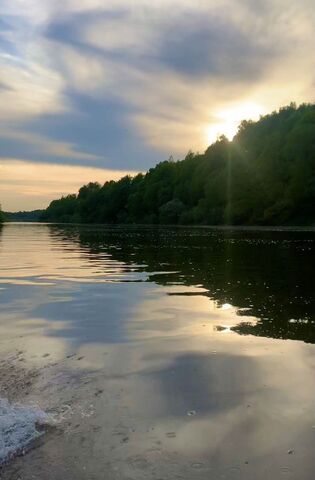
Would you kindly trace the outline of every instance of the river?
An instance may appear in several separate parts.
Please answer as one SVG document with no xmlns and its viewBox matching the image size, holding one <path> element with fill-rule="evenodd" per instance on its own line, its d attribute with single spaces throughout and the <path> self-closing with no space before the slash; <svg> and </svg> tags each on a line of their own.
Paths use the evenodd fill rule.
<svg viewBox="0 0 315 480">
<path fill-rule="evenodd" d="M 133 480 L 208 479 L 277 480 L 282 479 L 313 480 L 315 476 L 315 279 L 315 229 L 260 229 L 73 226 L 11 223 L 0 229 L 0 459 L 7 460 L 0 473 L 3 480 L 82 480 Z"/>
</svg>

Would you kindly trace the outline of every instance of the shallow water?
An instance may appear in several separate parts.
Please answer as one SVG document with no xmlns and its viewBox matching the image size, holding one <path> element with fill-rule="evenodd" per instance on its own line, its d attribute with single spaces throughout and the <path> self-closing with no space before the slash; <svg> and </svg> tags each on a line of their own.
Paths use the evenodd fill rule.
<svg viewBox="0 0 315 480">
<path fill-rule="evenodd" d="M 46 432 L 37 448 L 14 460 L 2 473 L 4 479 L 142 479 L 270 479 L 289 478 L 303 480 L 314 478 L 315 414 L 315 335 L 314 294 L 315 231 L 188 228 L 117 228 L 22 224 L 7 224 L 0 231 L 0 397 L 44 410 L 55 418 L 57 426 Z"/>
</svg>

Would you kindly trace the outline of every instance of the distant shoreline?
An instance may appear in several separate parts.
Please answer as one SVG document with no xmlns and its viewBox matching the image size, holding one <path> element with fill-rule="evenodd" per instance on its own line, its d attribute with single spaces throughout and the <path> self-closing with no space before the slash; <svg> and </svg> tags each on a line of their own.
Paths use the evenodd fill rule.
<svg viewBox="0 0 315 480">
<path fill-rule="evenodd" d="M 190 225 L 166 224 L 123 224 L 89 223 L 55 222 L 14 221 L 7 221 L 2 224 L 5 225 L 51 225 L 67 227 L 111 228 L 114 229 L 128 228 L 157 229 L 198 229 L 221 230 L 248 231 L 315 231 L 315 225 L 239 225 L 198 225 L 194 224 Z"/>
</svg>

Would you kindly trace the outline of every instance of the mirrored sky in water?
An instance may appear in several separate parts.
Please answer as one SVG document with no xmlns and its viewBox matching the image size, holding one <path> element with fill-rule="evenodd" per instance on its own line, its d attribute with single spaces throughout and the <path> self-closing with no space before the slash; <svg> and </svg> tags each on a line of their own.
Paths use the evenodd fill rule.
<svg viewBox="0 0 315 480">
<path fill-rule="evenodd" d="M 152 473 L 154 469 L 167 478 L 176 474 L 184 478 L 205 478 L 211 474 L 244 479 L 282 478 L 311 479 L 315 471 L 313 459 L 315 390 L 313 371 L 315 366 L 314 281 L 313 276 L 315 231 L 220 230 L 204 228 L 123 228 L 18 224 L 5 224 L 0 233 L 0 349 L 2 357 L 16 350 L 23 351 L 23 366 L 41 368 L 51 361 L 59 373 L 48 381 L 47 373 L 41 377 L 35 400 L 45 407 L 65 402 L 70 388 L 62 382 L 80 375 L 92 375 L 91 384 L 72 383 L 80 405 L 88 401 L 93 388 L 106 391 L 106 400 L 92 398 L 94 415 L 85 428 L 91 428 L 95 420 L 99 429 L 86 434 L 94 451 L 90 459 L 83 451 L 78 437 L 70 428 L 71 442 L 64 445 L 62 440 L 43 447 L 45 456 L 57 455 L 60 442 L 71 461 L 80 452 L 81 461 L 95 478 L 101 478 L 104 454 L 98 451 L 97 443 L 113 445 L 113 438 L 109 436 L 123 420 L 129 426 L 127 448 L 110 451 L 112 465 L 119 465 L 120 478 L 156 478 Z M 62 460 L 56 470 L 65 476 Z M 73 478 L 82 478 L 73 466 Z M 287 455 L 290 448 L 295 450 L 294 455 Z"/>
<path fill-rule="evenodd" d="M 143 332 L 149 328 L 174 331 L 183 326 L 173 324 L 176 309 L 191 312 L 192 325 L 185 325 L 193 329 L 196 313 L 208 324 L 234 328 L 239 333 L 302 340 L 313 343 L 315 339 L 314 308 L 314 281 L 312 271 L 314 260 L 314 231 L 219 230 L 200 228 L 189 229 L 181 228 L 176 229 L 71 227 L 20 224 L 5 226 L 1 234 L 2 313 L 19 308 L 31 318 L 63 322 L 68 326 L 58 334 L 79 342 L 88 340 L 120 341 L 129 336 L 130 325 L 136 325 L 141 317 L 141 305 L 148 317 L 139 330 Z M 98 324 L 93 326 L 85 320 L 87 315 Z M 130 323 L 130 311 L 136 319 Z M 14 306 L 17 297 L 19 306 Z"/>
</svg>

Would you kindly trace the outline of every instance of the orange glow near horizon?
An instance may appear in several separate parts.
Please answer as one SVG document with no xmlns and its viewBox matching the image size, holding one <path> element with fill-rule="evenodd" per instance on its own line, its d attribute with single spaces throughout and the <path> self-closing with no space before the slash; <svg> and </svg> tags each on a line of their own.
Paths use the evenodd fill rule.
<svg viewBox="0 0 315 480">
<path fill-rule="evenodd" d="M 130 171 L 114 170 L 75 165 L 47 164 L 17 160 L 0 159 L 0 178 L 1 200 L 3 211 L 31 210 L 35 209 L 46 208 L 51 201 L 62 196 L 77 192 L 82 185 L 91 182 L 98 182 L 102 184 L 109 180 L 116 180 L 128 174 L 133 175 L 139 172 Z"/>
</svg>

